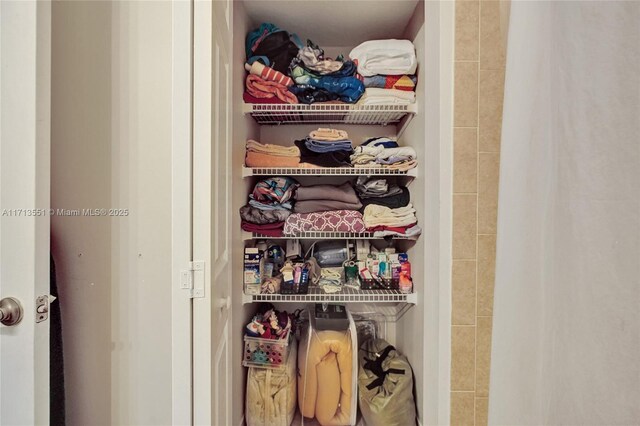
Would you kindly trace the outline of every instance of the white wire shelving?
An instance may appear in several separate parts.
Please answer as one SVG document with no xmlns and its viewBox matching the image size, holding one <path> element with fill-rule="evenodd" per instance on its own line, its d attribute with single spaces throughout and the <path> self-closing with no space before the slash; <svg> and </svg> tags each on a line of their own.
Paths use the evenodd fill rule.
<svg viewBox="0 0 640 426">
<path fill-rule="evenodd" d="M 344 239 L 367 240 L 382 240 L 386 239 L 401 240 L 417 240 L 419 236 L 411 236 L 407 237 L 401 236 L 390 236 L 384 237 L 376 236 L 371 232 L 356 233 L 350 232 L 337 232 L 315 231 L 302 232 L 292 235 L 287 235 L 287 234 L 277 237 L 270 236 L 254 232 L 250 232 L 242 231 L 243 240 L 262 239 L 274 240 L 303 239 L 341 240 Z"/>
<path fill-rule="evenodd" d="M 289 124 L 344 124 L 367 125 L 379 125 L 400 124 L 397 134 L 401 135 L 409 121 L 417 112 L 417 104 L 403 105 L 370 105 L 348 104 L 331 104 L 327 103 L 311 104 L 251 104 L 243 103 L 243 112 L 252 116 L 258 124 L 272 125 Z"/>
<path fill-rule="evenodd" d="M 243 303 L 262 302 L 306 303 L 310 302 L 315 303 L 345 303 L 400 302 L 415 304 L 417 303 L 417 293 L 402 293 L 397 290 L 359 290 L 349 287 L 345 287 L 340 293 L 325 293 L 318 287 L 309 287 L 309 294 L 271 294 L 243 295 Z"/>
<path fill-rule="evenodd" d="M 260 176 L 363 176 L 376 176 L 409 177 L 414 178 L 418 176 L 418 167 L 406 171 L 392 170 L 383 168 L 370 167 L 372 168 L 339 167 L 307 168 L 284 168 L 278 167 L 274 168 L 266 167 L 250 167 L 242 166 L 242 173 L 243 177 Z"/>
</svg>

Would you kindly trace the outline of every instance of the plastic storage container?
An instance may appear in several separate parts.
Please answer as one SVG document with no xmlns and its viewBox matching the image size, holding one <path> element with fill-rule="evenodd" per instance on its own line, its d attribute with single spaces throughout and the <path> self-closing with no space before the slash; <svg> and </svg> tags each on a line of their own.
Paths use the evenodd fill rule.
<svg viewBox="0 0 640 426">
<path fill-rule="evenodd" d="M 292 337 L 290 329 L 284 339 L 266 339 L 244 336 L 244 342 L 243 365 L 246 367 L 271 368 L 283 368 L 288 358 L 289 350 L 289 345 Z"/>
</svg>

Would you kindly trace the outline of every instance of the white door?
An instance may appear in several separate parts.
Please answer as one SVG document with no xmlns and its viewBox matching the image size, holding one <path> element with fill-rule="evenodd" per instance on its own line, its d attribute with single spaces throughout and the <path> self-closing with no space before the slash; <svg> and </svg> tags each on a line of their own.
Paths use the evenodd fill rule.
<svg viewBox="0 0 640 426">
<path fill-rule="evenodd" d="M 194 6 L 194 108 L 193 129 L 194 149 L 193 166 L 194 170 L 193 193 L 193 260 L 204 262 L 203 298 L 197 292 L 193 302 L 194 316 L 194 424 L 209 424 L 217 426 L 231 425 L 231 349 L 228 343 L 230 335 L 231 255 L 230 226 L 231 184 L 231 104 L 232 2 L 228 0 L 210 2 L 195 1 Z"/>
<path fill-rule="evenodd" d="M 49 294 L 49 192 L 50 170 L 50 39 L 51 11 L 49 2 L 0 1 L 0 298 L 6 302 L 0 305 L 0 316 L 15 318 L 15 311 L 5 297 L 14 298 L 22 307 L 23 314 L 20 322 L 12 326 L 0 325 L 0 426 L 24 424 L 49 424 L 49 320 L 39 321 L 36 317 L 36 297 Z"/>
</svg>

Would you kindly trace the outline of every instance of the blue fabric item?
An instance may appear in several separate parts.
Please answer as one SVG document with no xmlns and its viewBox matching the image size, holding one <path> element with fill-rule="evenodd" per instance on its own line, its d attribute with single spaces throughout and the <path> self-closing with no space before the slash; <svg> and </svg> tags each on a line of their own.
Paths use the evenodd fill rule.
<svg viewBox="0 0 640 426">
<path fill-rule="evenodd" d="M 305 140 L 305 146 L 311 151 L 318 153 L 324 153 L 338 151 L 346 151 L 353 152 L 352 142 L 351 140 L 333 141 L 320 141 L 312 139 L 308 136 Z"/>
<path fill-rule="evenodd" d="M 376 163 L 381 164 L 392 164 L 401 162 L 405 161 L 409 161 L 412 160 L 412 157 L 406 156 L 392 156 L 385 159 L 376 158 Z"/>
<path fill-rule="evenodd" d="M 265 204 L 255 200 L 250 195 L 249 205 L 253 207 L 257 208 L 261 210 L 279 210 L 277 209 L 286 210 L 292 210 L 292 205 L 290 202 L 280 203 Z"/>
<path fill-rule="evenodd" d="M 394 148 L 399 147 L 397 141 L 391 139 L 386 137 L 375 137 L 367 140 L 360 145 L 376 147 L 377 146 L 381 146 L 385 148 Z"/>
<path fill-rule="evenodd" d="M 245 45 L 246 54 L 247 58 L 251 58 L 254 50 L 253 48 L 256 41 L 272 33 L 277 32 L 282 30 L 275 25 L 270 23 L 262 23 L 259 28 L 248 33 L 246 38 Z"/>
<path fill-rule="evenodd" d="M 259 61 L 266 66 L 270 66 L 270 61 L 268 57 L 264 56 L 253 56 L 249 58 L 248 57 L 247 63 L 251 66 L 254 62 Z"/>
<path fill-rule="evenodd" d="M 304 85 L 296 85 L 288 87 L 289 91 L 295 95 L 300 103 L 307 104 L 311 104 L 317 102 L 325 102 L 339 99 L 339 95 L 326 90 Z"/>
<path fill-rule="evenodd" d="M 335 72 L 325 75 L 325 77 L 347 77 L 352 76 L 356 73 L 357 67 L 356 65 L 353 61 L 349 60 L 345 61 L 341 69 Z"/>
<path fill-rule="evenodd" d="M 315 78 L 305 75 L 294 79 L 297 84 L 312 86 L 316 88 L 323 89 L 338 95 L 340 100 L 344 102 L 351 103 L 357 102 L 364 92 L 365 88 L 361 81 L 354 77 L 338 77 L 324 76 L 320 78 Z"/>
</svg>

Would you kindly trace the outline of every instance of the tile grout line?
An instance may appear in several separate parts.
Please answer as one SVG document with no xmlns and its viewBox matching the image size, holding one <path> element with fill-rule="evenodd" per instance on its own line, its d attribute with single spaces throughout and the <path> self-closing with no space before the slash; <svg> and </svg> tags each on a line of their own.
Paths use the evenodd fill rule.
<svg viewBox="0 0 640 426">
<path fill-rule="evenodd" d="M 481 35 L 481 17 L 482 9 L 481 0 L 478 0 L 478 30 L 477 34 L 478 44 L 478 59 L 477 82 L 477 119 L 476 146 L 476 236 L 475 241 L 476 245 L 475 298 L 475 322 L 476 326 L 474 332 L 475 332 L 474 351 L 474 392 L 473 415 L 473 425 L 476 426 L 476 408 L 475 399 L 477 396 L 477 361 L 478 327 L 478 321 L 477 317 L 478 311 L 478 288 L 479 246 L 478 242 L 479 222 L 479 205 L 480 197 L 479 193 L 480 185 L 480 154 L 479 156 L 480 147 L 479 142 L 481 129 L 480 116 L 480 85 Z"/>
</svg>

